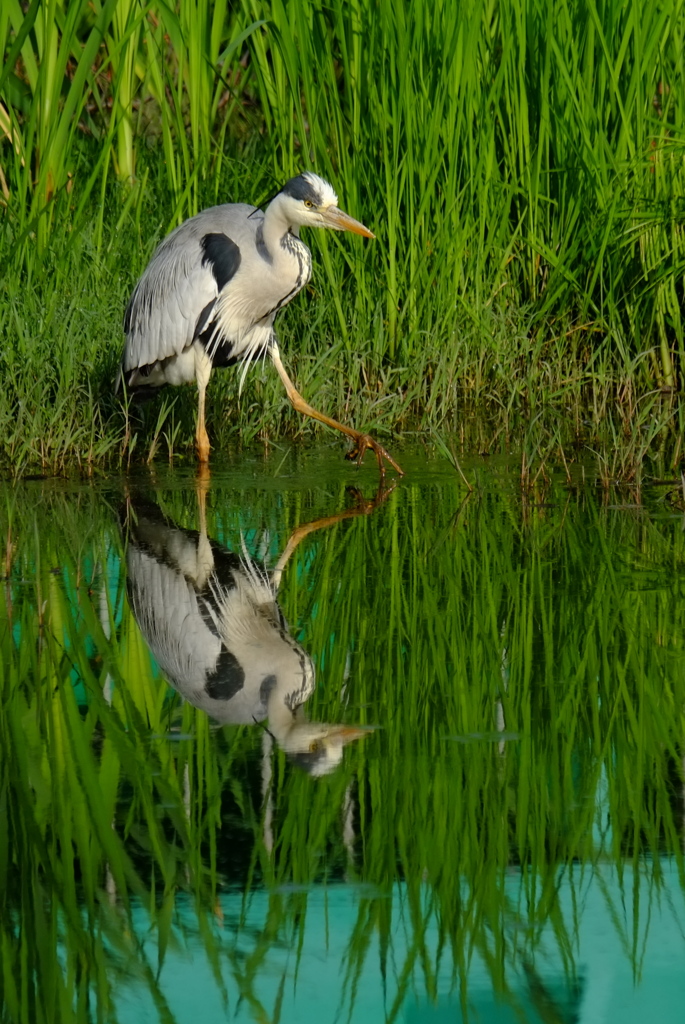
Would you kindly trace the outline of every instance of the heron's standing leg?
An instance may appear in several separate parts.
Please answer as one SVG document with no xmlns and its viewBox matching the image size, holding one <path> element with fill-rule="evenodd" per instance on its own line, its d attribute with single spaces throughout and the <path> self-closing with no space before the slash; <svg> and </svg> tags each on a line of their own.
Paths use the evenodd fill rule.
<svg viewBox="0 0 685 1024">
<path fill-rule="evenodd" d="M 198 390 L 198 409 L 196 433 L 196 445 L 198 460 L 205 465 L 209 460 L 210 444 L 205 425 L 205 395 L 212 368 L 211 360 L 200 346 L 195 347 L 196 379 Z"/>
<path fill-rule="evenodd" d="M 355 446 L 347 457 L 357 460 L 360 465 L 366 449 L 370 449 L 375 453 L 380 473 L 383 477 L 385 473 L 384 459 L 402 476 L 404 474 L 401 468 L 388 452 L 371 437 L 352 428 L 344 425 L 313 408 L 301 396 L 290 379 L 282 363 L 277 346 L 273 343 L 269 350 L 274 365 L 285 387 L 290 402 L 297 411 L 342 432 L 354 440 Z"/>
</svg>

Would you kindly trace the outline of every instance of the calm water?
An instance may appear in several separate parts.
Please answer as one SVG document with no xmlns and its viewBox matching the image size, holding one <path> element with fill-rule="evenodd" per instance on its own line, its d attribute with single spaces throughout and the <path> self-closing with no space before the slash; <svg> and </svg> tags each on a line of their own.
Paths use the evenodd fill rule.
<svg viewBox="0 0 685 1024">
<path fill-rule="evenodd" d="M 31 481 L 4 488 L 1 500 L 0 867 L 1 1022 L 368 1022 L 668 1022 L 681 1020 L 685 1003 L 685 891 L 683 754 L 685 735 L 685 520 L 672 485 L 656 486 L 639 497 L 565 485 L 563 478 L 522 497 L 516 466 L 494 460 L 464 461 L 472 494 L 448 465 L 419 453 L 404 455 L 408 476 L 389 493 L 377 493 L 373 467 L 359 472 L 339 461 L 336 455 L 283 450 L 217 468 L 200 484 L 188 470 L 77 484 Z"/>
</svg>

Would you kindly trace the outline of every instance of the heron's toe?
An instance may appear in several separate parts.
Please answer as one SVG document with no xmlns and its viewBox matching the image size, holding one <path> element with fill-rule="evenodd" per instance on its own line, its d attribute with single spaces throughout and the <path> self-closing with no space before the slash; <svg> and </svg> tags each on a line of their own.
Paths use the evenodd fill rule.
<svg viewBox="0 0 685 1024">
<path fill-rule="evenodd" d="M 347 453 L 346 457 L 351 460 L 355 460 L 360 466 L 365 453 L 370 448 L 375 454 L 377 459 L 379 471 L 383 477 L 385 473 L 385 461 L 401 476 L 405 475 L 400 466 L 386 450 L 368 434 L 358 434 L 355 439 L 355 443 L 352 449 Z"/>
</svg>

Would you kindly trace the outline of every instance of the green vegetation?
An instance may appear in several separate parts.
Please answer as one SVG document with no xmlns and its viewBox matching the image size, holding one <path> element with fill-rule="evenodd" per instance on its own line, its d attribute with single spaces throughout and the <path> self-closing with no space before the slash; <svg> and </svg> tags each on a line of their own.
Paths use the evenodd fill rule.
<svg viewBox="0 0 685 1024">
<path fill-rule="evenodd" d="M 163 398 L 131 423 L 111 394 L 125 303 L 156 242 L 180 220 L 215 201 L 265 201 L 288 175 L 310 166 L 334 182 L 344 207 L 374 228 L 377 242 L 316 236 L 314 285 L 283 317 L 279 326 L 289 364 L 303 391 L 338 416 L 384 434 L 434 428 L 446 437 L 480 416 L 490 435 L 518 445 L 529 422 L 562 435 L 554 443 L 589 442 L 609 467 L 617 445 L 634 472 L 647 454 L 666 444 L 673 466 L 681 456 L 680 394 L 685 364 L 683 317 L 685 187 L 684 0 L 632 0 L 598 5 L 592 0 L 336 1 L 157 2 L 101 0 L 6 0 L 0 13 L 0 191 L 1 345 L 0 462 L 17 472 L 36 463 L 50 470 L 188 451 L 194 412 L 193 394 Z M 241 400 L 231 372 L 213 383 L 209 426 L 214 445 L 292 433 L 301 426 L 270 374 L 253 373 Z"/>
<path fill-rule="evenodd" d="M 534 507 L 519 498 L 518 478 L 501 469 L 482 478 L 471 496 L 448 475 L 399 486 L 376 513 L 306 537 L 282 576 L 281 602 L 292 631 L 316 662 L 319 686 L 306 711 L 313 720 L 367 722 L 381 728 L 346 751 L 342 767 L 329 778 L 311 779 L 274 748 L 266 792 L 261 728 L 211 727 L 205 715 L 180 701 L 157 674 L 126 602 L 116 511 L 124 493 L 21 482 L 3 496 L 0 532 L 5 560 L 0 638 L 0 940 L 4 999 L 0 1020 L 47 1022 L 115 1021 L 130 989 L 148 991 L 161 1021 L 176 1020 L 159 981 L 165 958 L 193 934 L 227 1003 L 241 993 L 246 1019 L 278 1021 L 278 1011 L 262 1002 L 272 949 L 291 948 L 294 974 L 316 883 L 332 887 L 343 878 L 360 886 L 355 925 L 340 937 L 346 955 L 340 1017 L 358 1004 L 357 982 L 369 959 L 380 953 L 388 968 L 388 1020 L 399 1019 L 403 1000 L 413 992 L 432 999 L 441 964 L 466 1002 L 473 957 L 486 961 L 495 991 L 506 1000 L 516 966 L 535 963 L 546 927 L 571 986 L 578 968 L 578 934 L 587 884 L 610 864 L 620 864 L 621 904 L 611 907 L 625 957 L 639 977 L 643 932 L 652 927 L 668 862 L 685 878 L 682 844 L 682 738 L 684 731 L 685 533 L 654 494 L 639 516 L 603 506 L 593 492 L 574 494 L 555 484 Z M 341 484 L 315 485 L 321 466 L 275 455 L 258 485 L 246 477 L 214 485 L 207 498 L 208 533 L 234 550 L 259 547 L 267 530 L 273 564 L 293 528 L 349 504 Z M 192 488 L 162 471 L 153 496 L 178 525 L 197 530 L 197 504 Z M 218 910 L 235 889 L 245 895 L 239 915 L 219 927 Z M 560 899 L 561 879 L 570 879 L 577 912 L 566 913 Z M 400 927 L 389 896 L 402 885 L 405 912 Z M 354 804 L 354 842 L 344 832 L 349 795 Z M 266 912 L 255 928 L 252 910 L 263 890 Z M 513 865 L 520 865 L 519 899 L 512 901 Z M 622 931 L 626 905 L 635 913 L 635 930 Z M 430 928 L 439 930 L 437 950 L 426 940 Z"/>
</svg>

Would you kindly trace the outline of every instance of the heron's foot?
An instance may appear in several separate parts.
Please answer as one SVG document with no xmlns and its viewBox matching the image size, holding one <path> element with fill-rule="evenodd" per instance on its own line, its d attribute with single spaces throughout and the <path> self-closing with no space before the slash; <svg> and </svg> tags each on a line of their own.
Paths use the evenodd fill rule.
<svg viewBox="0 0 685 1024">
<path fill-rule="evenodd" d="M 385 468 L 384 459 L 400 476 L 404 476 L 404 472 L 399 465 L 388 452 L 369 435 L 360 433 L 355 436 L 355 440 L 354 447 L 347 454 L 346 458 L 356 461 L 358 466 L 362 463 L 364 455 L 368 449 L 372 450 L 376 456 L 381 477 L 385 476 Z"/>
<path fill-rule="evenodd" d="M 367 515 L 372 513 L 386 501 L 397 485 L 398 481 L 394 479 L 389 486 L 385 486 L 385 481 L 383 475 L 381 475 L 376 494 L 372 499 L 366 499 L 358 487 L 348 486 L 345 491 L 354 501 L 354 511 L 360 514 Z"/>
</svg>

